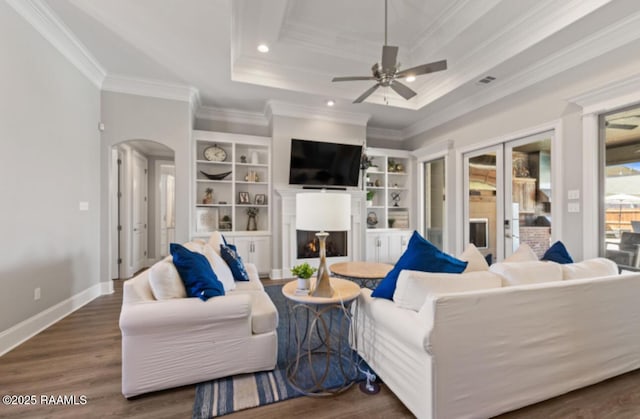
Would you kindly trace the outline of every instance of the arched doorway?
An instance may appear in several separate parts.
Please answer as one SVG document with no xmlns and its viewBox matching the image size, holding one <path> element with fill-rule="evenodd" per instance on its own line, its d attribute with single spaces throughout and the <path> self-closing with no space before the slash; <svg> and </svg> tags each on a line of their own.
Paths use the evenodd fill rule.
<svg viewBox="0 0 640 419">
<path fill-rule="evenodd" d="M 165 145 L 151 140 L 135 139 L 119 143 L 111 147 L 110 211 L 111 215 L 110 226 L 111 242 L 110 261 L 113 278 L 129 278 L 141 269 L 147 267 L 168 254 L 168 244 L 174 240 L 175 228 L 175 162 L 174 151 Z"/>
</svg>

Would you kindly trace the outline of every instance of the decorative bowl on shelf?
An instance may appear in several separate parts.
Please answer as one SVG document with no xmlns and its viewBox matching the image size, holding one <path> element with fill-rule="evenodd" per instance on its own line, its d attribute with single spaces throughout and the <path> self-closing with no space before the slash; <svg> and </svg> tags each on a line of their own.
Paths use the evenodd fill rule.
<svg viewBox="0 0 640 419">
<path fill-rule="evenodd" d="M 232 173 L 232 171 L 225 172 L 221 173 L 214 174 L 210 174 L 203 171 L 200 171 L 200 173 L 201 173 L 209 179 L 212 180 L 222 180 L 226 177 Z"/>
</svg>

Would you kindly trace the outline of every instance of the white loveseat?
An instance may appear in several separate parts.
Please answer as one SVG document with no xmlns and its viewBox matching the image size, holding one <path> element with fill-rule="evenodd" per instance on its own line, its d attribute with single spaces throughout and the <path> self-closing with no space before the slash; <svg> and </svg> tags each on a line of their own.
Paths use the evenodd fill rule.
<svg viewBox="0 0 640 419">
<path fill-rule="evenodd" d="M 237 374 L 274 369 L 277 359 L 277 335 L 278 313 L 273 303 L 265 292 L 254 264 L 244 263 L 250 280 L 246 282 L 235 282 L 235 289 L 227 291 L 224 296 L 210 298 L 207 302 L 196 298 L 171 298 L 160 300 L 155 298 L 149 278 L 163 264 L 171 263 L 170 257 L 124 283 L 123 288 L 123 303 L 120 318 L 120 326 L 122 334 L 122 392 L 125 397 L 132 397 L 143 393 L 195 383 Z"/>
<path fill-rule="evenodd" d="M 616 265 L 604 258 L 570 265 L 559 265 L 552 262 L 538 262 L 522 265 L 492 266 L 492 272 L 474 272 L 477 290 L 462 292 L 464 285 L 449 291 L 442 281 L 462 280 L 465 275 L 431 274 L 413 271 L 401 271 L 393 301 L 371 297 L 371 290 L 362 289 L 356 315 L 358 352 L 402 402 L 419 418 L 486 418 L 540 401 L 640 368 L 640 274 L 618 275 Z M 600 275 L 603 267 L 608 275 L 576 280 L 600 269 Z M 422 298 L 420 306 L 416 306 L 417 298 Z"/>
</svg>

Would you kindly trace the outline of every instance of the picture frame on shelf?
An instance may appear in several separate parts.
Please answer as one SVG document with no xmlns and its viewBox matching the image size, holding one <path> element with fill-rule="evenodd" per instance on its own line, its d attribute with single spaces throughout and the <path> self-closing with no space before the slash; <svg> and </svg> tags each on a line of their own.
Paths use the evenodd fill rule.
<svg viewBox="0 0 640 419">
<path fill-rule="evenodd" d="M 266 195 L 264 194 L 256 194 L 254 200 L 255 198 L 255 202 L 253 202 L 257 205 L 265 205 L 266 203 Z"/>
<path fill-rule="evenodd" d="M 250 200 L 249 193 L 247 192 L 239 192 L 238 201 L 239 204 L 250 204 Z"/>
<path fill-rule="evenodd" d="M 199 208 L 196 212 L 196 232 L 212 232 L 218 229 L 218 218 L 219 217 L 217 208 Z"/>
</svg>

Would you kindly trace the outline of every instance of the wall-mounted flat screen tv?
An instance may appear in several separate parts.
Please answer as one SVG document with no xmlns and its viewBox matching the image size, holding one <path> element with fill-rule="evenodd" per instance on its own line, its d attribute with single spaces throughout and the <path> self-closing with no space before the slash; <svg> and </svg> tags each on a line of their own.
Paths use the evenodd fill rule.
<svg viewBox="0 0 640 419">
<path fill-rule="evenodd" d="M 319 186 L 332 186 L 345 187 L 358 185 L 362 146 L 345 144 L 296 139 L 291 139 L 291 150 L 289 184 L 296 185 Z"/>
</svg>

